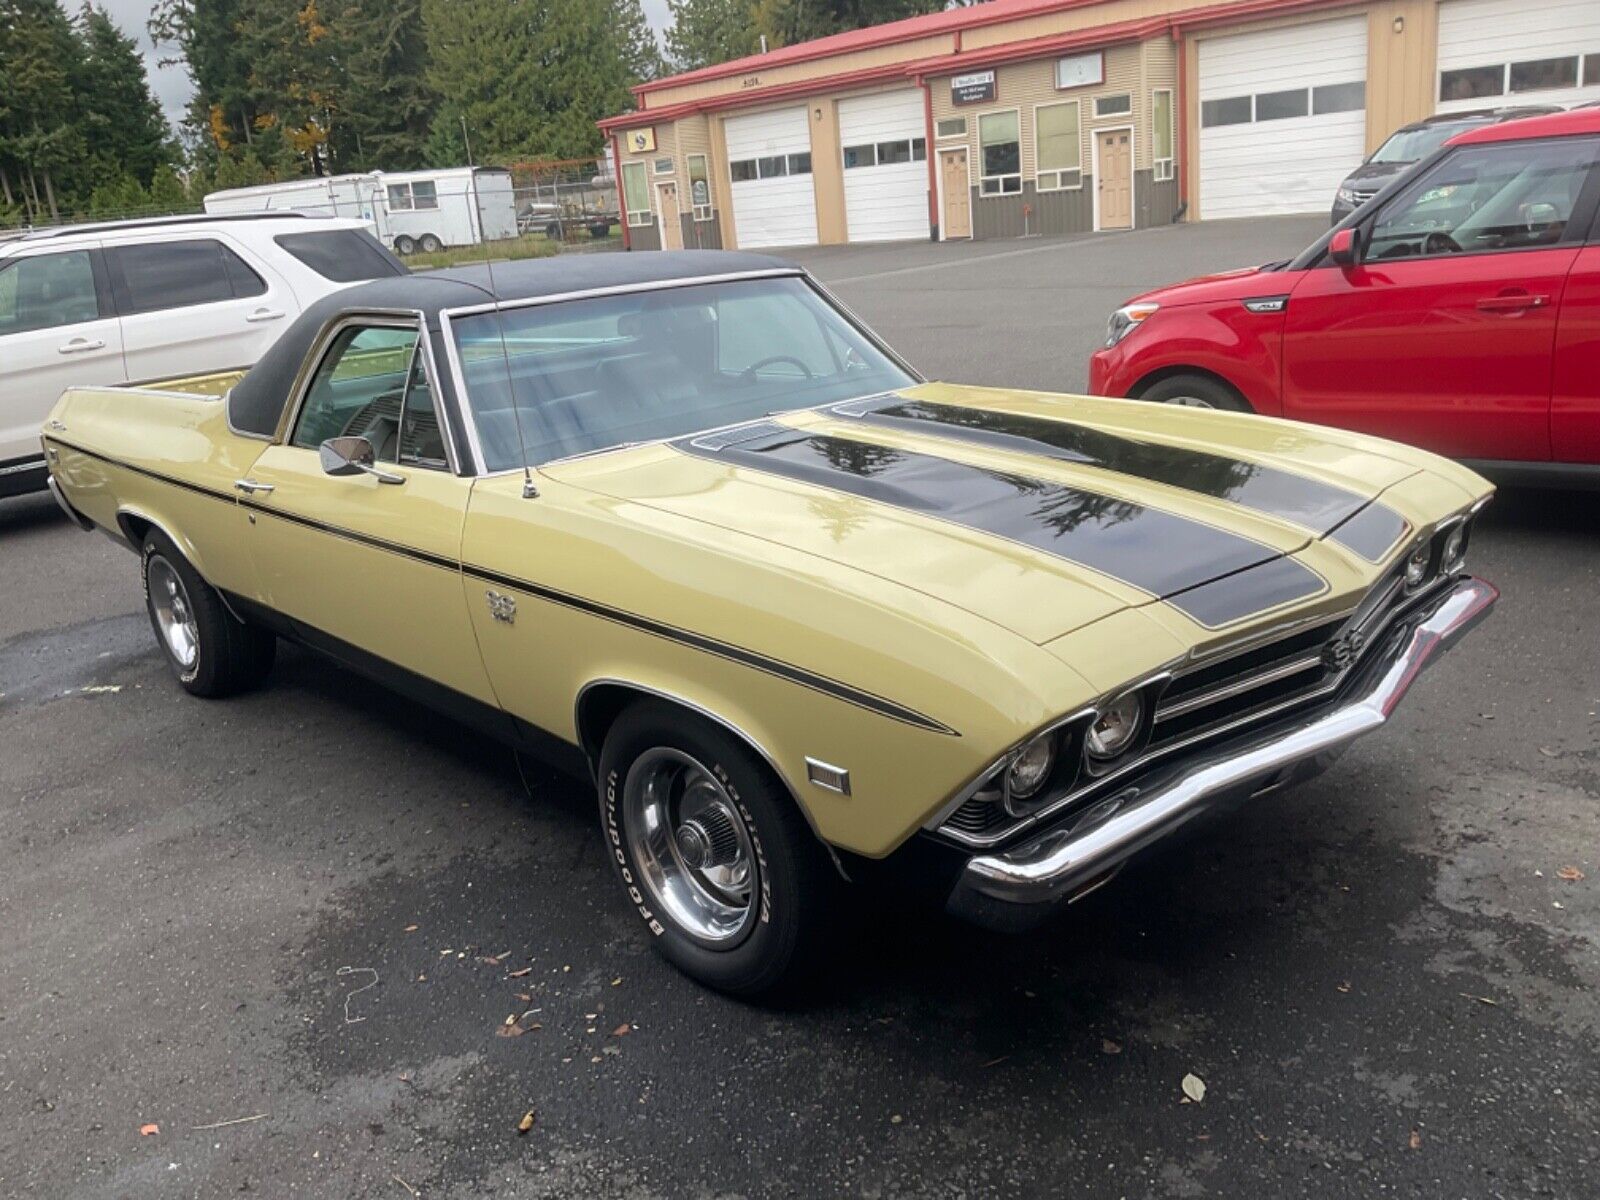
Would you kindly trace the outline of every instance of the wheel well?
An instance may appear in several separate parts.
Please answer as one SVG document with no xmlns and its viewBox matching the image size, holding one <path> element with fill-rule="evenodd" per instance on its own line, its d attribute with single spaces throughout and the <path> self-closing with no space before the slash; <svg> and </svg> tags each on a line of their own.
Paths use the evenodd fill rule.
<svg viewBox="0 0 1600 1200">
<path fill-rule="evenodd" d="M 1222 387 L 1253 411 L 1255 407 L 1232 382 L 1215 372 L 1197 366 L 1175 365 L 1158 369 L 1141 378 L 1128 392 L 1128 398 L 1140 399 L 1150 388 L 1167 379 L 1185 375 L 1199 377 L 1213 382 Z"/>
<path fill-rule="evenodd" d="M 155 523 L 148 519 L 129 512 L 119 512 L 116 519 L 119 527 L 129 542 L 137 551 Z"/>
</svg>

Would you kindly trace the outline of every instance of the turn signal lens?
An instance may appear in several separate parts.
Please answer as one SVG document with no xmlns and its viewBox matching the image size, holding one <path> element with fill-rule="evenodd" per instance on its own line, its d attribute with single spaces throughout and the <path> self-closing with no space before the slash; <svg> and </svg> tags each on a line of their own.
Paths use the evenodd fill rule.
<svg viewBox="0 0 1600 1200">
<path fill-rule="evenodd" d="M 1446 539 L 1442 555 L 1444 570 L 1453 572 L 1460 569 L 1464 564 L 1467 535 L 1466 524 L 1463 522 L 1451 530 Z"/>
<path fill-rule="evenodd" d="M 1414 589 L 1420 586 L 1426 580 L 1431 559 L 1431 546 L 1425 543 L 1416 548 L 1406 560 L 1405 569 L 1405 583 L 1407 588 Z"/>
<path fill-rule="evenodd" d="M 1049 777 L 1055 756 L 1054 735 L 1044 734 L 1035 738 L 1022 748 L 1013 760 L 1008 772 L 1007 785 L 1010 795 L 1014 798 L 1024 799 L 1033 796 L 1041 789 Z"/>
<path fill-rule="evenodd" d="M 1138 735 L 1143 713 L 1143 702 L 1138 694 L 1131 694 L 1116 701 L 1098 714 L 1088 730 L 1085 741 L 1085 749 L 1091 759 L 1102 762 L 1115 758 L 1131 746 Z"/>
</svg>

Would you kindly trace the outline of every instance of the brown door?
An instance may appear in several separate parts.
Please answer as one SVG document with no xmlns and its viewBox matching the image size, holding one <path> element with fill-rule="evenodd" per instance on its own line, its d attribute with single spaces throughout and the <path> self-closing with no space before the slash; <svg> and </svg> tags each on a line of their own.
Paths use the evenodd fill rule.
<svg viewBox="0 0 1600 1200">
<path fill-rule="evenodd" d="M 657 185 L 661 226 L 662 249 L 679 250 L 684 249 L 681 223 L 677 201 L 676 182 L 666 182 Z"/>
<path fill-rule="evenodd" d="M 1103 230 L 1132 228 L 1133 222 L 1131 132 L 1127 130 L 1110 130 L 1097 133 L 1098 159 L 1098 177 L 1096 181 L 1099 212 L 1099 228 Z"/>
<path fill-rule="evenodd" d="M 971 238 L 971 209 L 970 186 L 966 148 L 940 151 L 940 165 L 944 198 L 943 233 L 944 238 Z"/>
</svg>

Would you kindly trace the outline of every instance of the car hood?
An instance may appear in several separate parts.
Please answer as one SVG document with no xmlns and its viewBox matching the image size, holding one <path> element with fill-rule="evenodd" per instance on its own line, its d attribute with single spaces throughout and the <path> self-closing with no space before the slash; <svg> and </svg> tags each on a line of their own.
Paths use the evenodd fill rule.
<svg viewBox="0 0 1600 1200">
<path fill-rule="evenodd" d="M 1197 277 L 1180 283 L 1165 286 L 1142 294 L 1129 303 L 1152 302 L 1167 306 L 1207 303 L 1289 294 L 1301 277 L 1301 272 L 1289 271 L 1275 265 L 1245 268 Z"/>
<path fill-rule="evenodd" d="M 1361 184 L 1365 185 L 1364 190 L 1382 186 L 1408 171 L 1415 164 L 1394 162 L 1370 162 L 1364 163 L 1349 174 L 1343 181 L 1344 185 Z"/>
<path fill-rule="evenodd" d="M 926 384 L 897 393 L 796 413 L 692 438 L 631 448 L 544 468 L 555 480 L 702 523 L 700 528 L 721 530 L 803 552 L 843 589 L 858 571 L 958 606 L 1040 645 L 1125 609 L 1156 605 L 1207 629 L 1229 628 L 1325 598 L 1333 587 L 1364 586 L 1407 527 L 1404 518 L 1373 498 L 1419 470 L 1416 463 L 1285 422 L 1117 400 Z"/>
</svg>

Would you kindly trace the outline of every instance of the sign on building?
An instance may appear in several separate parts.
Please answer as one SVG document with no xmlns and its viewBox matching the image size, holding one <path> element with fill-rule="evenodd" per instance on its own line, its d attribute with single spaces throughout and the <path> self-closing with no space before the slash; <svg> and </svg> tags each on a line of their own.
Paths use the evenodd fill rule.
<svg viewBox="0 0 1600 1200">
<path fill-rule="evenodd" d="M 996 75 L 994 70 L 954 76 L 951 80 L 952 103 L 958 105 L 971 104 L 994 100 L 996 96 Z"/>
</svg>

